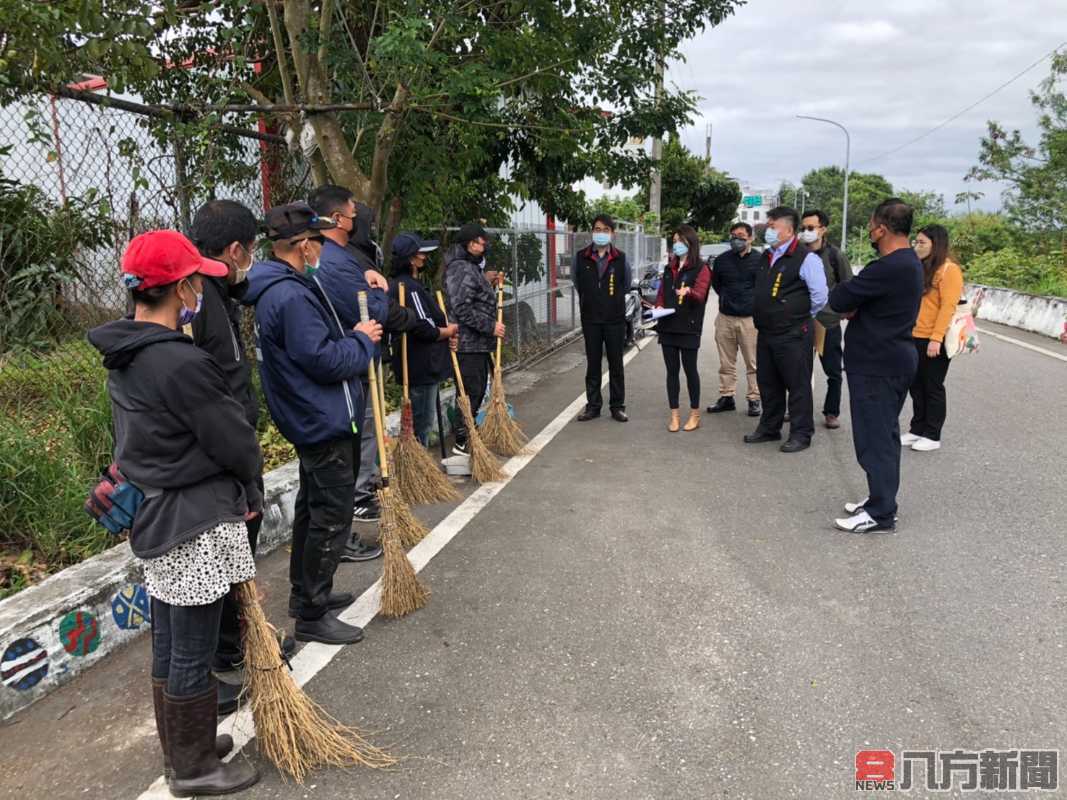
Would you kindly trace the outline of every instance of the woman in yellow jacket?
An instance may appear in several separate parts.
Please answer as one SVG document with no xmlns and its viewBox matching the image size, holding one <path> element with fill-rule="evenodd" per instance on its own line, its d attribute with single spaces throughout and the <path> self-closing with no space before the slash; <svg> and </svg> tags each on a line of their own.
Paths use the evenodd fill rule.
<svg viewBox="0 0 1067 800">
<path fill-rule="evenodd" d="M 919 452 L 938 450 L 941 445 L 941 432 L 946 417 L 947 403 L 944 383 L 950 363 L 944 349 L 943 340 L 963 291 L 963 274 L 960 266 L 949 259 L 949 232 L 941 225 L 929 225 L 917 233 L 914 248 L 922 263 L 924 271 L 924 291 L 918 316 L 912 333 L 919 357 L 918 369 L 910 390 L 913 408 L 910 432 L 901 436 L 901 444 Z"/>
</svg>

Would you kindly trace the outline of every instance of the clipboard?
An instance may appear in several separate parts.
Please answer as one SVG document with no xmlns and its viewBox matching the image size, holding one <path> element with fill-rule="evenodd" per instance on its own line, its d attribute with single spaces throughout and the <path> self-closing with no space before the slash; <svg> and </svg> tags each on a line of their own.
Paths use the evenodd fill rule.
<svg viewBox="0 0 1067 800">
<path fill-rule="evenodd" d="M 817 320 L 813 320 L 814 325 L 813 330 L 813 338 L 814 348 L 820 357 L 823 356 L 824 352 L 826 333 L 826 328 Z"/>
</svg>

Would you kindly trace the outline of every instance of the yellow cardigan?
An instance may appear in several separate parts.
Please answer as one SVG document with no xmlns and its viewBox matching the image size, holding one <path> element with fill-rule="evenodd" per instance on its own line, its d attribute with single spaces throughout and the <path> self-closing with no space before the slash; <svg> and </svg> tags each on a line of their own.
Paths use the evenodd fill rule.
<svg viewBox="0 0 1067 800">
<path fill-rule="evenodd" d="M 932 287 L 923 295 L 919 312 L 912 334 L 916 338 L 942 342 L 963 292 L 963 276 L 961 266 L 948 259 L 934 276 Z"/>
</svg>

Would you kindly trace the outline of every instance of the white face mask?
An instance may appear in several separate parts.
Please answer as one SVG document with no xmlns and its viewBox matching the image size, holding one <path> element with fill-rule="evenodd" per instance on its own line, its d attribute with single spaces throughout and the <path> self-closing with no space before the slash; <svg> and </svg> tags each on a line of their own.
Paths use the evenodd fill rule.
<svg viewBox="0 0 1067 800">
<path fill-rule="evenodd" d="M 819 235 L 817 231 L 802 231 L 799 236 L 801 241 L 807 244 L 811 244 L 819 239 Z"/>
<path fill-rule="evenodd" d="M 234 283 L 239 284 L 244 281 L 253 265 L 254 261 L 252 253 L 249 250 L 248 255 L 248 260 L 245 266 L 239 266 L 235 263 L 234 267 L 235 271 Z"/>
</svg>

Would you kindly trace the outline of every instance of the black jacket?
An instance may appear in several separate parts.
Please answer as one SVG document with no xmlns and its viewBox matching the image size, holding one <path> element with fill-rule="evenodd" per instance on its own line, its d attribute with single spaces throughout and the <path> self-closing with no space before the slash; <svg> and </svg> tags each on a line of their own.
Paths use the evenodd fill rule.
<svg viewBox="0 0 1067 800">
<path fill-rule="evenodd" d="M 409 272 L 393 273 L 390 283 L 389 294 L 391 301 L 399 303 L 399 287 L 402 283 L 405 288 L 405 307 L 411 312 L 417 314 L 422 323 L 408 335 L 407 346 L 409 385 L 437 384 L 453 375 L 447 340 L 439 340 L 439 328 L 446 326 L 445 317 L 429 290 Z M 402 375 L 402 364 L 401 360 L 402 338 L 394 332 L 390 338 L 393 374 L 400 380 Z"/>
<path fill-rule="evenodd" d="M 262 470 L 262 459 L 254 428 L 249 424 L 239 403 L 230 394 L 223 370 L 207 352 L 195 346 L 189 336 L 153 323 L 119 319 L 89 331 L 89 342 L 103 354 L 112 404 L 115 440 L 115 460 L 129 480 L 144 491 L 145 498 L 135 518 L 129 541 L 136 556 L 153 559 L 220 523 L 243 521 L 246 510 L 262 511 L 262 498 L 255 483 Z"/>
<path fill-rule="evenodd" d="M 459 352 L 486 353 L 494 351 L 496 346 L 495 327 L 497 319 L 497 302 L 496 293 L 485 277 L 480 264 L 476 263 L 463 245 L 457 243 L 448 250 L 445 259 L 444 281 L 451 321 L 459 325 Z"/>
<path fill-rule="evenodd" d="M 819 251 L 815 251 L 823 263 L 827 281 L 828 290 L 839 284 L 850 280 L 853 276 L 851 265 L 847 257 L 836 247 L 827 243 Z M 816 314 L 816 318 L 826 329 L 840 325 L 841 316 L 832 309 L 828 303 Z"/>
<path fill-rule="evenodd" d="M 743 256 L 731 250 L 719 255 L 712 264 L 712 287 L 719 296 L 719 311 L 726 316 L 749 317 L 754 314 L 754 288 L 758 274 L 763 264 L 763 256 L 755 250 L 751 250 Z"/>
<path fill-rule="evenodd" d="M 678 258 L 673 256 L 663 271 L 656 305 L 668 309 L 674 309 L 676 313 L 661 318 L 656 327 L 660 344 L 688 349 L 699 349 L 702 334 L 711 272 L 704 261 L 686 265 L 685 269 L 678 269 L 679 263 Z M 677 292 L 683 285 L 690 288 L 690 293 L 679 304 Z"/>
<path fill-rule="evenodd" d="M 625 298 L 631 282 L 631 274 L 625 253 L 611 245 L 608 253 L 606 269 L 601 277 L 593 245 L 576 252 L 572 272 L 574 286 L 579 298 L 582 324 L 599 324 L 622 323 L 626 321 Z"/>
<path fill-rule="evenodd" d="M 798 239 L 794 239 L 789 249 L 771 266 L 772 250 L 768 249 L 761 257 L 763 261 L 756 283 L 753 319 L 755 326 L 761 334 L 772 335 L 796 332 L 811 320 L 811 298 L 809 288 L 801 276 L 801 267 L 810 250 Z"/>
<path fill-rule="evenodd" d="M 248 283 L 244 281 L 236 285 L 231 284 L 224 278 L 203 277 L 203 307 L 192 323 L 192 337 L 197 346 L 211 354 L 223 371 L 232 395 L 242 406 L 251 425 L 255 427 L 258 421 L 259 406 L 252 384 L 251 364 L 248 362 L 240 330 L 241 309 L 240 300 L 247 291 Z"/>
</svg>

